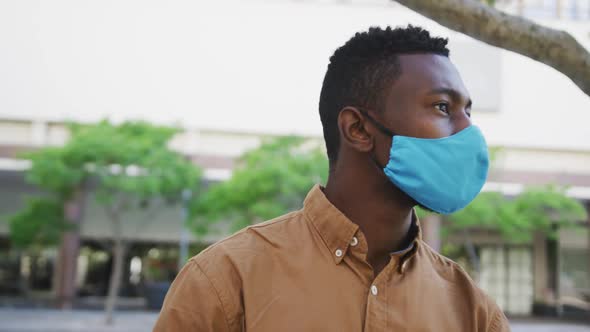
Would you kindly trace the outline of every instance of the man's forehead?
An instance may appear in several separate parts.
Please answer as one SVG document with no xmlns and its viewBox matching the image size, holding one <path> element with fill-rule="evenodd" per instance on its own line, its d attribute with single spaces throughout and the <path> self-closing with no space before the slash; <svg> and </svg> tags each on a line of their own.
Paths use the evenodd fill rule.
<svg viewBox="0 0 590 332">
<path fill-rule="evenodd" d="M 438 89 L 450 89 L 455 90 L 467 97 L 468 97 L 468 92 L 457 69 L 447 56 L 433 54 L 410 54 L 399 56 L 399 62 L 401 69 L 401 74 L 396 80 L 393 85 L 393 90 L 406 90 L 410 89 L 416 92 L 425 92 Z"/>
</svg>

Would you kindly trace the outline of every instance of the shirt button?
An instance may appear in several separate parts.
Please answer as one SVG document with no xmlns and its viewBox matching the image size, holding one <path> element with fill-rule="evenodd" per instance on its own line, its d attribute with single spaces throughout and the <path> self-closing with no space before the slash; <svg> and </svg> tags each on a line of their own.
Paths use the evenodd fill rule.
<svg viewBox="0 0 590 332">
<path fill-rule="evenodd" d="M 354 246 L 353 247 L 357 245 L 359 241 L 358 240 L 356 237 L 353 237 L 350 244 L 352 245 L 350 246 Z"/>
<path fill-rule="evenodd" d="M 376 296 L 378 294 L 378 290 L 377 286 L 373 285 L 371 287 L 371 293 Z"/>
<path fill-rule="evenodd" d="M 335 251 L 335 255 L 338 257 L 342 257 L 343 253 L 344 252 L 340 249 L 338 249 Z"/>
</svg>

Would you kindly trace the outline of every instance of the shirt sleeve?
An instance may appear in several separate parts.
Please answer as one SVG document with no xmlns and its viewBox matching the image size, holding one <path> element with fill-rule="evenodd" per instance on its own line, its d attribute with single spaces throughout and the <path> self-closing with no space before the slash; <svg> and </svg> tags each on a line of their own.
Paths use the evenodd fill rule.
<svg viewBox="0 0 590 332">
<path fill-rule="evenodd" d="M 153 330 L 155 332 L 161 332 L 196 331 L 235 332 L 230 329 L 227 315 L 222 302 L 217 291 L 207 276 L 195 261 L 191 260 L 183 268 L 172 284 L 167 294 L 158 319 Z"/>
<path fill-rule="evenodd" d="M 508 320 L 500 308 L 494 303 L 492 317 L 492 318 L 488 332 L 509 332 L 511 331 Z"/>
</svg>

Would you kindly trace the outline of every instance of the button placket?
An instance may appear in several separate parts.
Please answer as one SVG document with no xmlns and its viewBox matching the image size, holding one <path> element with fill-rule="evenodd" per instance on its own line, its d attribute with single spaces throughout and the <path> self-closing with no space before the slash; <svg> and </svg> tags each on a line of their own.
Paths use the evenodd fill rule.
<svg viewBox="0 0 590 332">
<path fill-rule="evenodd" d="M 371 291 L 372 295 L 377 296 L 378 294 L 378 289 L 376 285 L 372 285 L 371 287 Z"/>
<path fill-rule="evenodd" d="M 408 262 L 408 261 L 406 258 L 402 264 L 401 263 L 400 273 L 404 274 L 403 273 L 405 272 Z"/>
<path fill-rule="evenodd" d="M 389 284 L 392 280 L 392 278 L 395 278 L 394 273 L 399 263 L 399 259 L 392 257 L 389 263 L 374 279 L 371 284 L 369 288 L 369 292 L 372 297 L 376 297 L 380 298 L 385 295 L 386 290 Z M 385 298 L 380 299 L 384 300 Z"/>
<path fill-rule="evenodd" d="M 365 317 L 366 317 L 364 331 L 375 332 L 388 330 L 389 321 L 388 320 L 388 299 L 386 295 L 388 286 L 388 280 L 390 279 L 390 275 L 392 271 L 391 265 L 388 265 L 380 272 L 372 282 L 368 290 L 367 305 Z"/>
</svg>

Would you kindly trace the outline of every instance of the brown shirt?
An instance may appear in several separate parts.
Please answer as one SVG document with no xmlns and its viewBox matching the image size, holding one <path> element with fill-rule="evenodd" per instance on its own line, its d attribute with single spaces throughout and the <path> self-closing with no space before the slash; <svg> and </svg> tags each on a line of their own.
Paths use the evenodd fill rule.
<svg viewBox="0 0 590 332">
<path fill-rule="evenodd" d="M 435 252 L 422 241 L 417 223 L 414 228 L 415 240 L 407 250 L 391 254 L 391 261 L 376 277 L 366 260 L 367 244 L 359 228 L 328 201 L 317 185 L 311 191 L 305 201 L 303 209 L 264 223 L 249 227 L 232 236 L 213 245 L 190 260 L 178 275 L 167 295 L 154 331 L 216 331 L 220 332 L 249 331 L 271 332 L 305 331 L 366 332 L 395 331 L 472 332 L 476 331 L 503 332 L 510 330 L 507 320 L 495 303 L 483 293 L 457 264 Z"/>
</svg>

